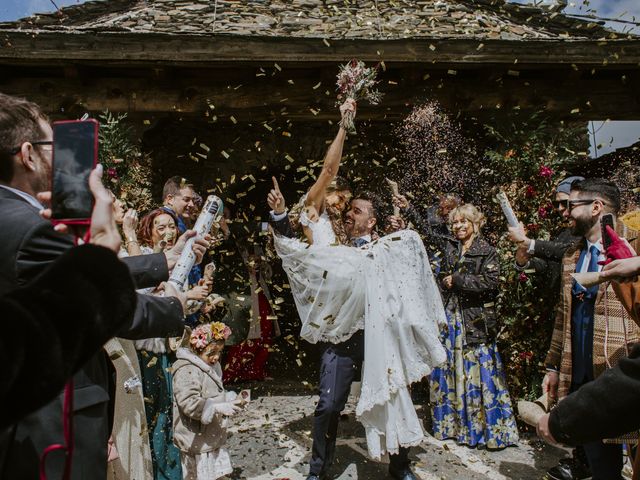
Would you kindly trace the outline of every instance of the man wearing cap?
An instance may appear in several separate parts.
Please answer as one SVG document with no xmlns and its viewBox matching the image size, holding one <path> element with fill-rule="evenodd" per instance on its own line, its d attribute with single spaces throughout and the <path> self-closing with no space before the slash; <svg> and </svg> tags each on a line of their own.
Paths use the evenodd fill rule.
<svg viewBox="0 0 640 480">
<path fill-rule="evenodd" d="M 561 260 L 569 247 L 581 239 L 573 235 L 570 227 L 563 229 L 558 236 L 549 241 L 531 239 L 527 237 L 524 227 L 521 223 L 520 227 L 509 227 L 508 238 L 519 246 L 516 252 L 516 269 L 521 270 L 534 270 L 536 275 L 542 277 L 557 300 L 560 291 Z M 583 448 L 579 445 L 572 453 L 572 457 L 561 459 L 558 465 L 551 468 L 547 473 L 547 477 L 553 480 L 578 480 L 589 478 L 591 474 Z M 553 204 L 557 213 L 562 217 L 565 211 L 570 194 L 572 185 L 576 182 L 584 180 L 584 177 L 573 176 L 563 179 L 557 186 L 555 198 Z M 552 315 L 556 304 L 550 304 L 548 314 Z"/>
</svg>

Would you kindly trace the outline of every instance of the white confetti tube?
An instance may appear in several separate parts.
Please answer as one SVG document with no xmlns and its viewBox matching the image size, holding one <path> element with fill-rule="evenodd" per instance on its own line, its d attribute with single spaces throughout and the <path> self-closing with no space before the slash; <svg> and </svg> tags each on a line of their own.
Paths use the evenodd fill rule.
<svg viewBox="0 0 640 480">
<path fill-rule="evenodd" d="M 221 219 L 223 212 L 223 203 L 221 199 L 214 195 L 209 195 L 207 199 L 194 227 L 197 237 L 202 237 L 209 233 L 214 222 Z M 187 242 L 178 261 L 171 274 L 169 281 L 182 290 L 186 290 L 188 276 L 195 262 L 196 257 L 192 249 L 196 237 L 191 237 Z"/>
<path fill-rule="evenodd" d="M 517 218 L 505 193 L 501 191 L 496 195 L 506 219 L 510 227 L 519 227 L 519 222 Z"/>
</svg>

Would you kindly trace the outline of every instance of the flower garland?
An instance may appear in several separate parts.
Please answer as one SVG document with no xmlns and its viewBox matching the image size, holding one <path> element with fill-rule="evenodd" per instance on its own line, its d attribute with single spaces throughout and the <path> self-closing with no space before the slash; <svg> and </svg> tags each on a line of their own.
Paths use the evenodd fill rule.
<svg viewBox="0 0 640 480">
<path fill-rule="evenodd" d="M 228 339 L 232 332 L 228 326 L 221 322 L 212 322 L 210 323 L 202 324 L 195 328 L 191 333 L 189 342 L 193 350 L 198 351 L 202 351 L 209 344 L 216 341 L 225 341 Z"/>
</svg>

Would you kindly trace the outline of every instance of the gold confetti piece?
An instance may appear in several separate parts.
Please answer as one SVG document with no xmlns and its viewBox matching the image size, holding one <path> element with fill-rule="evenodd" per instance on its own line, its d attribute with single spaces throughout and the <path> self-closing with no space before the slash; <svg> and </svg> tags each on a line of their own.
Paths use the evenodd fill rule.
<svg viewBox="0 0 640 480">
<path fill-rule="evenodd" d="M 315 109 L 311 108 L 309 109 L 314 116 L 317 116 L 319 112 L 318 110 L 313 110 Z"/>
<path fill-rule="evenodd" d="M 388 82 L 389 85 L 397 85 L 398 83 L 394 81 L 390 80 Z"/>
<path fill-rule="evenodd" d="M 281 297 L 277 297 L 274 301 L 275 304 L 278 305 L 284 303 L 285 299 Z"/>
<path fill-rule="evenodd" d="M 507 74 L 511 76 L 518 77 L 520 73 L 519 71 L 513 70 L 509 70 L 508 69 Z"/>
<path fill-rule="evenodd" d="M 380 67 L 381 66 L 383 71 L 386 72 L 386 66 L 384 61 L 381 61 L 380 63 Z"/>
<path fill-rule="evenodd" d="M 221 152 L 222 156 L 226 158 L 226 159 L 230 158 L 230 156 L 226 151 L 222 150 Z"/>
<path fill-rule="evenodd" d="M 302 365 L 302 363 L 300 359 L 298 358 L 296 358 L 296 362 L 300 368 Z"/>
<path fill-rule="evenodd" d="M 143 119 L 143 124 L 146 125 L 150 125 L 151 121 L 150 123 L 150 120 L 145 119 L 144 121 Z"/>
<path fill-rule="evenodd" d="M 452 69 L 450 69 L 446 72 L 450 75 L 454 75 L 453 76 L 457 75 L 457 71 Z"/>
<path fill-rule="evenodd" d="M 230 182 L 228 183 L 233 184 L 235 182 L 236 176 L 237 175 L 233 174 L 230 179 Z"/>
<path fill-rule="evenodd" d="M 329 41 L 325 38 L 323 38 L 323 43 L 328 47 L 330 47 L 330 45 Z"/>
<path fill-rule="evenodd" d="M 235 124 L 237 124 L 237 121 L 233 115 L 231 117 L 230 115 L 230 120 Z"/>
<path fill-rule="evenodd" d="M 267 130 L 272 131 L 273 131 L 273 128 L 267 124 L 265 122 L 263 125 Z"/>
<path fill-rule="evenodd" d="M 289 78 L 288 83 L 293 85 L 295 84 L 293 80 L 291 78 L 290 80 Z"/>
<path fill-rule="evenodd" d="M 276 63 L 274 63 L 274 67 L 279 71 L 282 71 L 282 68 Z"/>
<path fill-rule="evenodd" d="M 319 88 L 322 84 L 322 82 L 318 82 L 317 84 L 312 87 L 315 90 Z"/>
<path fill-rule="evenodd" d="M 148 369 L 149 368 L 152 367 L 157 364 L 158 358 L 159 357 L 154 356 L 147 364 Z"/>
<path fill-rule="evenodd" d="M 579 108 L 576 108 L 572 109 L 570 113 L 573 114 L 579 113 L 580 111 L 580 109 Z"/>
<path fill-rule="evenodd" d="M 267 315 L 266 318 L 267 320 L 271 320 L 273 321 L 278 319 L 279 318 L 275 315 Z"/>
<path fill-rule="evenodd" d="M 424 75 L 423 75 L 422 79 L 424 80 L 428 80 L 430 78 L 430 74 L 426 74 Z"/>
<path fill-rule="evenodd" d="M 294 163 L 295 161 L 289 154 L 285 154 L 285 159 L 291 163 Z"/>
<path fill-rule="evenodd" d="M 477 48 L 476 50 L 478 51 L 482 49 L 483 47 L 484 49 L 484 44 L 482 43 L 480 43 Z"/>
<path fill-rule="evenodd" d="M 200 143 L 200 147 L 207 152 L 211 151 L 210 150 L 210 148 L 206 145 L 202 143 Z"/>
<path fill-rule="evenodd" d="M 431 44 L 430 43 L 429 48 L 431 51 L 435 51 L 436 49 L 435 45 Z"/>
<path fill-rule="evenodd" d="M 282 136 L 291 137 L 291 133 L 287 131 L 283 131 L 282 134 Z"/>
</svg>

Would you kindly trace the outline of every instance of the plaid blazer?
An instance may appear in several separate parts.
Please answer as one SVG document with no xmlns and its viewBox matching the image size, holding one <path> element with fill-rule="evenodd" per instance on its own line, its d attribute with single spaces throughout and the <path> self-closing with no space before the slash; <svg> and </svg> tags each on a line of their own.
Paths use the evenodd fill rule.
<svg viewBox="0 0 640 480">
<path fill-rule="evenodd" d="M 600 285 L 596 300 L 594 317 L 593 340 L 593 373 L 595 379 L 608 368 L 614 367 L 621 358 L 627 357 L 632 345 L 640 340 L 640 328 L 629 316 L 622 304 L 618 299 L 610 282 Z M 572 273 L 574 273 L 583 243 L 581 243 L 568 249 L 562 261 L 562 282 L 560 295 L 550 347 L 545 360 L 545 366 L 559 371 L 559 377 L 558 398 L 561 399 L 569 394 L 572 376 L 572 343 L 571 339 L 572 329 Z"/>
</svg>

